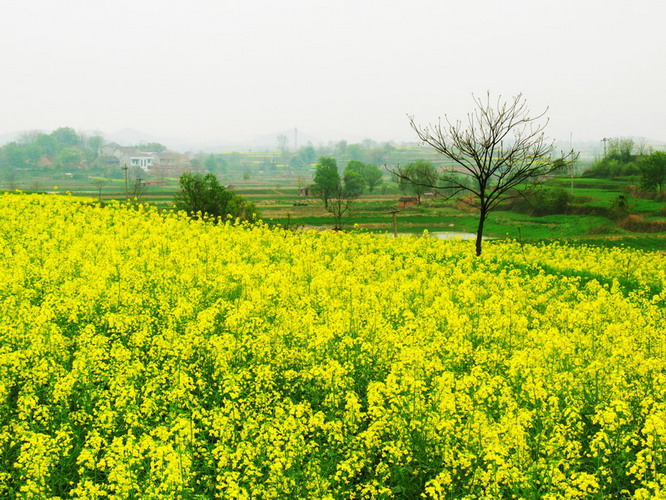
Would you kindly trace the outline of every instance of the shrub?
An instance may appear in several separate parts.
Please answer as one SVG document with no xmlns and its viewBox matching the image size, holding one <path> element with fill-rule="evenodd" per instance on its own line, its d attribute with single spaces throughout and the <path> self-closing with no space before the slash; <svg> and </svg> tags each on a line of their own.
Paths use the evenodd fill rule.
<svg viewBox="0 0 666 500">
<path fill-rule="evenodd" d="M 632 232 L 653 233 L 662 232 L 666 231 L 666 221 L 662 220 L 646 220 L 642 217 L 638 215 L 630 215 L 617 224 L 622 228 Z"/>
<path fill-rule="evenodd" d="M 587 232 L 588 235 L 607 235 L 616 234 L 621 232 L 617 227 L 613 225 L 609 222 L 590 228 Z"/>
<path fill-rule="evenodd" d="M 624 218 L 628 216 L 630 211 L 630 207 L 627 198 L 623 195 L 619 195 L 616 199 L 611 202 L 611 206 L 609 210 L 609 217 L 614 220 L 619 220 Z"/>
<path fill-rule="evenodd" d="M 215 175 L 210 173 L 205 175 L 186 173 L 179 178 L 180 189 L 175 198 L 175 206 L 177 210 L 185 211 L 192 217 L 206 216 L 214 219 L 223 218 L 227 216 L 244 220 L 254 220 L 257 216 L 257 210 L 255 205 L 220 185 Z"/>
<path fill-rule="evenodd" d="M 513 199 L 508 206 L 513 210 L 538 216 L 567 213 L 572 198 L 571 194 L 561 188 L 552 189 L 550 188 L 543 188 L 528 193 L 522 197 Z"/>
</svg>

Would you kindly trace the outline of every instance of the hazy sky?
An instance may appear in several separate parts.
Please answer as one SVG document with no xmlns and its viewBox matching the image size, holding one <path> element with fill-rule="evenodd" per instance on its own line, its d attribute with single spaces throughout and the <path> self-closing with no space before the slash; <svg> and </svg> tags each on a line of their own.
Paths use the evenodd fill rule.
<svg viewBox="0 0 666 500">
<path fill-rule="evenodd" d="M 399 1 L 327 0 L 237 1 L 101 0 L 4 0 L 0 12 L 0 133 L 65 126 L 109 132 L 128 126 L 164 138 L 232 140 L 295 128 L 322 139 L 416 140 L 405 114 L 415 114 L 417 122 L 429 122 L 446 113 L 451 118 L 463 118 L 472 105 L 472 93 L 510 96 L 522 92 L 534 112 L 549 106 L 548 134 L 557 139 L 592 140 L 615 136 L 640 136 L 666 141 L 666 2 L 662 0 L 523 0 Z"/>
</svg>

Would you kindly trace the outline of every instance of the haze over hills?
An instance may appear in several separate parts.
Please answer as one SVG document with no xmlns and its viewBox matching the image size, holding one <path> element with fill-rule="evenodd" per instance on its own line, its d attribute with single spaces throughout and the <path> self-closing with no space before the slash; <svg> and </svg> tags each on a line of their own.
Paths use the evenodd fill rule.
<svg viewBox="0 0 666 500">
<path fill-rule="evenodd" d="M 323 137 L 313 135 L 295 128 L 285 129 L 273 132 L 238 138 L 224 138 L 203 140 L 168 137 L 153 135 L 131 128 L 127 128 L 108 134 L 103 134 L 106 140 L 116 142 L 120 144 L 138 144 L 148 142 L 159 142 L 174 150 L 181 151 L 191 151 L 214 152 L 234 151 L 252 149 L 278 149 L 278 136 L 284 135 L 287 140 L 286 144 L 288 149 L 293 150 L 310 143 L 315 146 L 344 140 L 350 143 L 359 143 L 368 138 L 373 139 L 369 135 L 364 137 L 340 134 Z M 372 139 L 378 142 L 397 142 L 390 140 L 382 140 Z"/>
<path fill-rule="evenodd" d="M 0 146 L 4 145 L 11 142 L 16 141 L 19 137 L 21 133 L 22 132 L 9 132 L 11 133 L 0 134 Z"/>
<path fill-rule="evenodd" d="M 359 143 L 368 137 L 345 136 L 341 135 L 324 138 L 312 135 L 294 128 L 242 138 L 229 139 L 225 138 L 202 140 L 171 137 L 156 135 L 132 128 L 125 128 L 109 133 L 97 130 L 88 130 L 78 131 L 86 135 L 102 135 L 107 143 L 115 142 L 121 145 L 133 145 L 152 142 L 158 142 L 175 151 L 214 152 L 235 151 L 253 149 L 278 149 L 278 136 L 285 135 L 288 149 L 294 149 L 310 143 L 316 146 L 338 141 L 344 140 L 350 143 Z M 17 131 L 0 135 L 0 146 L 19 139 L 26 131 Z M 48 134 L 51 130 L 42 130 Z"/>
<path fill-rule="evenodd" d="M 278 150 L 278 136 L 283 135 L 286 139 L 286 145 L 289 150 L 294 150 L 309 143 L 315 146 L 344 140 L 350 143 L 361 143 L 369 137 L 360 137 L 342 136 L 323 138 L 311 135 L 294 128 L 269 133 L 265 133 L 251 137 L 234 139 L 227 139 L 223 138 L 203 140 L 168 137 L 152 134 L 129 127 L 108 133 L 97 130 L 79 131 L 86 135 L 102 135 L 107 143 L 114 142 L 127 146 L 153 142 L 158 142 L 175 151 L 184 152 L 203 152 L 208 153 L 256 150 Z M 559 139 L 555 141 L 557 150 L 567 150 L 571 147 L 580 153 L 579 161 L 590 161 L 601 156 L 603 151 L 603 141 L 572 141 Z M 666 150 L 666 141 L 652 138 L 631 137 L 637 145 L 656 150 Z M 0 146 L 20 139 L 27 130 L 0 134 Z M 414 140 L 408 143 L 417 145 L 418 141 Z M 397 141 L 375 141 L 380 143 Z"/>
</svg>

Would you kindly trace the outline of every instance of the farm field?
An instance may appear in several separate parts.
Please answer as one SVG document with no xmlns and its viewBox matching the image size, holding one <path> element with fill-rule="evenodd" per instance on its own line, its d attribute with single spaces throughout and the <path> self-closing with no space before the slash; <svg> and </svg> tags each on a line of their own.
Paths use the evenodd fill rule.
<svg viewBox="0 0 666 500">
<path fill-rule="evenodd" d="M 90 199 L 61 195 L 4 194 L 0 203 L 0 498 L 335 498 L 653 498 L 666 495 L 666 257 L 663 252 L 554 243 L 523 244 L 512 239 L 488 241 L 480 258 L 474 256 L 473 243 L 421 237 L 392 239 L 369 232 L 293 231 L 269 226 L 195 221 L 145 205 L 97 204 Z"/>
<path fill-rule="evenodd" d="M 572 244 L 589 244 L 607 247 L 624 246 L 647 250 L 666 250 L 666 202 L 636 197 L 627 193 L 627 186 L 638 181 L 634 179 L 613 180 L 575 177 L 571 188 L 571 178 L 555 177 L 547 181 L 546 188 L 563 189 L 572 196 L 577 209 L 566 213 L 537 216 L 528 213 L 512 211 L 509 206 L 494 212 L 486 223 L 485 233 L 489 238 L 516 239 L 534 243 L 541 241 L 566 241 Z M 285 174 L 275 176 L 265 175 L 250 179 L 243 179 L 239 176 L 227 176 L 222 179 L 232 190 L 256 204 L 263 220 L 272 225 L 280 225 L 291 228 L 331 228 L 334 220 L 321 201 L 315 196 L 299 196 L 299 186 L 309 185 L 308 178 Z M 477 212 L 456 201 L 447 202 L 437 199 L 424 199 L 421 205 L 402 208 L 397 216 L 398 232 L 419 235 L 425 230 L 432 232 L 445 231 L 464 233 L 475 233 L 478 223 Z M 404 195 L 387 176 L 381 189 L 363 195 L 354 203 L 351 214 L 343 223 L 346 229 L 356 227 L 370 232 L 393 233 L 391 210 L 399 208 L 398 200 Z M 101 192 L 93 186 L 94 179 L 50 178 L 44 177 L 35 179 L 23 187 L 24 192 L 70 192 L 75 195 L 98 198 L 105 202 L 125 199 L 123 179 L 108 179 Z M 162 208 L 171 208 L 178 188 L 178 180 L 174 178 L 152 178 L 141 196 L 141 201 Z M 621 227 L 604 215 L 619 196 L 624 196 L 629 206 L 629 213 L 645 221 L 663 225 L 661 230 L 647 232 L 639 227 L 628 228 Z M 405 147 L 401 154 L 410 153 Z"/>
<path fill-rule="evenodd" d="M 637 174 L 611 178 L 601 178 L 560 175 L 549 178 L 543 187 L 568 196 L 568 205 L 557 210 L 539 213 L 529 209 L 529 205 L 503 204 L 486 220 L 484 235 L 494 239 L 516 239 L 527 243 L 562 241 L 577 245 L 624 246 L 647 250 L 666 250 L 666 204 L 663 199 L 636 192 L 641 177 Z M 312 184 L 316 168 L 316 152 L 297 167 L 292 165 L 281 151 L 265 149 L 222 153 L 208 157 L 217 161 L 211 167 L 217 174 L 221 184 L 255 204 L 266 224 L 293 228 L 326 229 L 334 226 L 333 216 L 311 190 L 305 197 L 300 190 Z M 64 170 L 25 167 L 0 181 L 0 188 L 9 191 L 71 193 L 78 196 L 92 197 L 104 202 L 132 198 L 137 194 L 139 200 L 162 209 L 171 209 L 179 186 L 178 179 L 156 170 L 152 172 L 132 171 L 129 175 L 127 188 L 121 170 L 87 168 Z M 393 217 L 391 212 L 397 209 L 397 232 L 419 235 L 426 230 L 430 232 L 475 233 L 478 225 L 478 213 L 459 199 L 447 201 L 427 195 L 418 206 L 402 206 L 399 199 L 413 195 L 401 190 L 393 177 L 384 167 L 383 183 L 372 192 L 364 192 L 353 204 L 351 212 L 342 221 L 344 229 L 356 228 L 375 233 L 393 233 Z M 335 154 L 340 171 L 349 160 L 361 158 L 376 165 L 405 165 L 419 158 L 427 159 L 436 167 L 454 165 L 430 147 L 405 145 L 365 148 L 356 146 L 345 153 L 333 148 L 320 152 L 325 155 Z M 577 174 L 593 172 L 592 154 L 588 151 L 574 169 Z M 621 217 L 613 213 L 613 207 L 621 198 L 627 208 Z M 196 168 L 202 169 L 204 156 L 198 155 Z M 136 183 L 142 176 L 142 187 L 137 190 Z"/>
</svg>

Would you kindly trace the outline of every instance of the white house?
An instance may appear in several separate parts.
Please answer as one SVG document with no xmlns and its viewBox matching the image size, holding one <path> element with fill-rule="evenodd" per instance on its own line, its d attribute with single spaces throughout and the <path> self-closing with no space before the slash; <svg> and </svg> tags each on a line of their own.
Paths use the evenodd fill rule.
<svg viewBox="0 0 666 500">
<path fill-rule="evenodd" d="M 140 153 L 140 155 L 134 156 L 129 156 L 129 166 L 142 168 L 146 172 L 153 168 L 154 164 L 153 162 L 156 157 L 155 153 Z"/>
<path fill-rule="evenodd" d="M 111 143 L 101 147 L 101 156 L 110 159 L 117 159 L 117 164 L 122 167 L 124 166 L 141 168 L 144 172 L 159 175 L 180 175 L 183 171 L 188 171 L 191 167 L 190 156 L 167 150 L 160 152 L 142 151 L 135 147 L 127 147 L 121 146 L 116 143 Z"/>
</svg>

